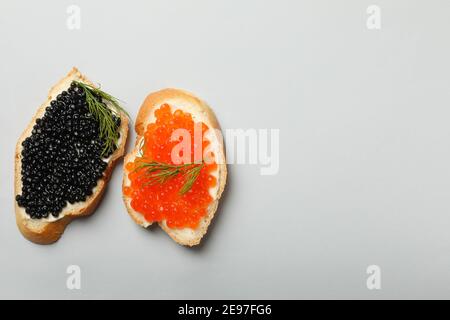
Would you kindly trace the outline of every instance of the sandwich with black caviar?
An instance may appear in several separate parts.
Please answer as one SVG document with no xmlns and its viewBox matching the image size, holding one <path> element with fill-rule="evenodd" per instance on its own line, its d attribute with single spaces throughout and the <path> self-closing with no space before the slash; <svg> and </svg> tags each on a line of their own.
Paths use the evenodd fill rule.
<svg viewBox="0 0 450 320">
<path fill-rule="evenodd" d="M 40 106 L 18 141 L 15 153 L 15 211 L 17 224 L 21 232 L 28 240 L 40 244 L 49 244 L 59 240 L 67 225 L 74 219 L 92 214 L 100 202 L 115 165 L 119 159 L 123 156 L 128 132 L 128 115 L 115 98 L 97 87 L 74 67 L 68 75 L 51 88 L 46 102 Z"/>
</svg>

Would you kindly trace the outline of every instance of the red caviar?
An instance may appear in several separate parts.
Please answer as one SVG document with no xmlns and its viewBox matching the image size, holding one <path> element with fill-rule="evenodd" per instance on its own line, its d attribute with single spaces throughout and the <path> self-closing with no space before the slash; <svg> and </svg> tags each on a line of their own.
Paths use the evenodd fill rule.
<svg viewBox="0 0 450 320">
<path fill-rule="evenodd" d="M 191 158 L 193 163 L 194 153 L 199 146 L 194 145 L 194 128 L 196 124 L 190 114 L 179 110 L 172 112 L 169 105 L 165 104 L 155 111 L 156 121 L 147 126 L 144 136 L 144 143 L 142 147 L 142 157 L 126 164 L 126 168 L 129 172 L 128 177 L 131 183 L 123 190 L 125 195 L 131 198 L 131 205 L 133 209 L 142 214 L 148 222 L 159 222 L 165 220 L 169 228 L 196 228 L 202 218 L 206 216 L 208 207 L 213 199 L 209 193 L 209 189 L 216 186 L 217 180 L 211 173 L 217 169 L 216 163 L 204 164 L 198 177 L 189 191 L 184 194 L 179 193 L 185 182 L 185 176 L 180 174 L 162 183 L 149 184 L 149 177 L 144 170 L 136 170 L 141 160 L 170 164 L 175 164 L 172 160 L 172 150 L 180 141 L 171 141 L 172 133 L 178 129 L 187 129 L 191 137 Z M 201 122 L 202 137 L 209 128 Z M 207 140 L 203 139 L 202 151 L 211 143 Z"/>
</svg>

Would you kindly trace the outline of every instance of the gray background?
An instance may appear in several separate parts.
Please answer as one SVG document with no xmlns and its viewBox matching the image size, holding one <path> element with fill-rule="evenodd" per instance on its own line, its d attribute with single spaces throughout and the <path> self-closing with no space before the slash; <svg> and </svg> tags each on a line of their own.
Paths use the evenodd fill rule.
<svg viewBox="0 0 450 320">
<path fill-rule="evenodd" d="M 193 0 L 165 1 L 0 1 L 0 88 L 2 98 L 0 136 L 0 202 L 0 298 L 450 298 L 450 170 L 449 82 L 450 62 L 448 1 L 364 0 L 259 1 Z M 13 158 L 15 142 L 50 88 L 75 65 L 110 92 L 124 100 L 133 120 L 142 101 L 149 92 L 168 86 L 188 89 L 208 101 L 214 108 L 224 128 L 279 128 L 281 132 L 280 172 L 277 176 L 261 177 L 257 166 L 231 165 L 228 189 L 208 236 L 200 248 L 189 249 L 178 246 L 157 228 L 147 231 L 132 223 L 121 202 L 121 169 L 117 167 L 105 198 L 94 217 L 73 222 L 56 245 L 40 247 L 24 240 L 16 228 L 13 207 Z M 66 290 L 66 267 L 72 263 L 82 267 L 82 291 Z M 382 30 L 372 32 L 366 28 L 366 8 L 373 3 L 382 8 Z M 373 263 L 382 268 L 382 291 L 369 291 L 366 287 L 366 268 Z M 82 10 L 82 30 L 70 32 L 66 26 L 68 4 L 78 4 Z"/>
</svg>

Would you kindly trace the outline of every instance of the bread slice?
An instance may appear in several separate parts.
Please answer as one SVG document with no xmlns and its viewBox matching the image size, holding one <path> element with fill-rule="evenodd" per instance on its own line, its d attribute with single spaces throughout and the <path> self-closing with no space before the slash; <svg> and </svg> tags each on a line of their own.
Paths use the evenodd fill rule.
<svg viewBox="0 0 450 320">
<path fill-rule="evenodd" d="M 88 197 L 85 202 L 81 202 L 71 205 L 67 205 L 60 214 L 58 218 L 32 219 L 25 213 L 25 209 L 19 206 L 15 200 L 15 207 L 16 221 L 19 228 L 24 237 L 33 242 L 39 244 L 50 244 L 55 242 L 60 238 L 64 231 L 66 226 L 74 219 L 80 217 L 90 215 L 95 210 L 101 199 L 111 175 L 114 166 L 124 153 L 128 131 L 128 119 L 126 115 L 121 114 L 120 140 L 117 149 L 109 159 L 107 167 L 102 178 L 94 189 L 92 196 Z M 69 88 L 71 82 L 75 80 L 91 85 L 94 85 L 74 67 L 69 74 L 50 89 L 46 102 L 41 105 L 25 130 L 17 142 L 15 153 L 15 195 L 22 193 L 21 169 L 22 163 L 22 142 L 31 135 L 36 119 L 43 117 L 45 109 L 56 96 Z"/>
<path fill-rule="evenodd" d="M 154 111 L 164 104 L 170 104 L 172 112 L 178 109 L 191 114 L 195 122 L 203 122 L 211 129 L 221 130 L 219 124 L 211 108 L 203 101 L 186 91 L 174 89 L 165 89 L 160 91 L 150 94 L 145 100 L 139 111 L 135 124 L 135 128 L 137 135 L 135 147 L 132 152 L 125 157 L 124 166 L 129 162 L 133 162 L 138 155 L 140 147 L 143 141 L 145 130 L 149 124 L 155 121 Z M 209 205 L 207 214 L 200 222 L 198 228 L 194 229 L 187 228 L 177 229 L 172 229 L 167 226 L 166 221 L 159 222 L 160 227 L 175 241 L 181 245 L 192 246 L 199 244 L 203 236 L 205 235 L 218 207 L 219 200 L 225 188 L 227 175 L 227 171 L 223 141 L 222 136 L 216 132 L 212 132 L 207 138 L 211 141 L 218 169 L 214 174 L 218 182 L 216 187 L 209 190 L 213 198 L 213 202 Z M 152 224 L 147 222 L 142 214 L 134 210 L 131 206 L 131 199 L 124 195 L 124 202 L 128 212 L 132 219 L 138 224 L 146 228 Z M 124 167 L 123 187 L 129 186 L 130 182 L 128 178 L 129 171 Z"/>
</svg>

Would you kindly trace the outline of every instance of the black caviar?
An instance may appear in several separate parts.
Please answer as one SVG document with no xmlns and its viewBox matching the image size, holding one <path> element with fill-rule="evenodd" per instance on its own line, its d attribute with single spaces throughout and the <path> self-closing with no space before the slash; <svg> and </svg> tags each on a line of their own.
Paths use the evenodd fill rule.
<svg viewBox="0 0 450 320">
<path fill-rule="evenodd" d="M 116 148 L 103 155 L 106 141 L 100 137 L 99 121 L 89 112 L 85 91 L 75 83 L 72 83 L 69 89 L 56 97 L 46 109 L 44 116 L 36 121 L 30 137 L 23 141 L 22 160 L 22 194 L 15 197 L 19 207 L 24 207 L 27 214 L 34 219 L 46 218 L 50 215 L 57 217 L 68 203 L 72 204 L 85 201 L 91 195 L 98 182 L 102 178 L 107 167 L 106 159 L 114 152 Z M 118 131 L 122 120 L 111 113 Z M 103 103 L 100 95 L 97 100 Z"/>
</svg>

